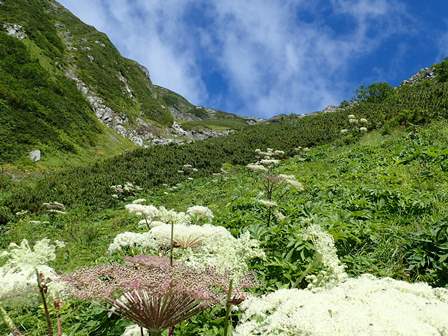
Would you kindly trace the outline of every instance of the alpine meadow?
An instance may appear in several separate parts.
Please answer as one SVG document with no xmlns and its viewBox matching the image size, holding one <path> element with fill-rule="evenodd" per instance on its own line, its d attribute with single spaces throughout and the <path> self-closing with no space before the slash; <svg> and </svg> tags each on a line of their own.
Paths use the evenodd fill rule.
<svg viewBox="0 0 448 336">
<path fill-rule="evenodd" d="M 197 336 L 308 336 L 351 335 L 448 336 L 448 59 L 440 58 L 396 86 L 379 80 L 359 87 L 353 97 L 316 112 L 281 114 L 262 119 L 259 115 L 197 105 L 190 98 L 155 84 L 151 69 L 123 56 L 107 35 L 85 23 L 56 0 L 0 0 L 0 335 L 29 336 Z M 338 1 L 354 8 L 378 9 L 382 1 Z M 100 0 L 91 2 L 92 9 L 112 5 Z M 209 89 L 225 96 L 224 83 Z M 145 1 L 122 1 L 123 8 Z M 226 75 L 209 75 L 225 80 Z M 205 5 L 200 0 L 191 7 Z"/>
</svg>

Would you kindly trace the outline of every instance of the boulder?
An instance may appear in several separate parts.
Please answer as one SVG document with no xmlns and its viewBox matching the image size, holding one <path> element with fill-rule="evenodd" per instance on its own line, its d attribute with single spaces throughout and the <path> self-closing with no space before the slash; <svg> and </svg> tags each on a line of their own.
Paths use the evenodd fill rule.
<svg viewBox="0 0 448 336">
<path fill-rule="evenodd" d="M 29 154 L 29 158 L 32 160 L 30 161 L 36 162 L 41 160 L 41 151 L 38 149 L 34 149 L 36 150 L 32 150 Z"/>
</svg>

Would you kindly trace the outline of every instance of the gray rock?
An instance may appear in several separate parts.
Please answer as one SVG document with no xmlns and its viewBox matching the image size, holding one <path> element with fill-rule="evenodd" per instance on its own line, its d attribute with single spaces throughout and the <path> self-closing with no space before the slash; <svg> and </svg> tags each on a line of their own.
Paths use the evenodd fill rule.
<svg viewBox="0 0 448 336">
<path fill-rule="evenodd" d="M 41 159 L 41 151 L 38 149 L 34 150 L 29 153 L 29 158 L 34 162 L 40 161 Z"/>
<path fill-rule="evenodd" d="M 6 31 L 7 34 L 16 38 L 20 40 L 22 40 L 26 38 L 26 34 L 22 26 L 21 26 L 17 24 L 4 23 L 3 26 L 3 27 Z"/>
</svg>

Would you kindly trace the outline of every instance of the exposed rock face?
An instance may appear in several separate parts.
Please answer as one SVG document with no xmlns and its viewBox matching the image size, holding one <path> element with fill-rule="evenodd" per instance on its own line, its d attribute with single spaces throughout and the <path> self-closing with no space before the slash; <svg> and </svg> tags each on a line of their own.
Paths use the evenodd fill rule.
<svg viewBox="0 0 448 336">
<path fill-rule="evenodd" d="M 329 105 L 325 107 L 322 111 L 322 112 L 326 113 L 335 112 L 337 110 L 337 106 L 331 105 Z"/>
<path fill-rule="evenodd" d="M 29 158 L 32 160 L 30 161 L 36 162 L 41 160 L 41 151 L 39 149 L 35 149 L 37 150 L 34 150 L 29 153 Z"/>
<path fill-rule="evenodd" d="M 21 26 L 17 24 L 4 23 L 3 26 L 3 27 L 6 31 L 7 34 L 14 37 L 20 39 L 18 40 L 22 40 L 26 38 L 26 34 L 22 26 Z"/>
<path fill-rule="evenodd" d="M 145 141 L 153 138 L 153 134 L 149 133 L 140 134 L 135 130 L 126 128 L 125 126 L 128 122 L 127 118 L 121 116 L 109 107 L 105 105 L 104 101 L 98 96 L 81 80 L 77 77 L 73 70 L 66 70 L 66 76 L 75 82 L 79 91 L 86 97 L 97 117 L 102 123 L 113 129 L 123 136 L 129 139 L 139 146 L 143 146 Z M 148 128 L 151 126 L 139 119 L 139 128 Z"/>
<path fill-rule="evenodd" d="M 233 130 L 228 130 L 218 131 L 209 129 L 191 130 L 184 130 L 178 123 L 174 122 L 171 128 L 172 132 L 176 135 L 188 138 L 194 140 L 202 140 L 214 137 L 216 137 L 228 135 L 234 132 Z"/>
<path fill-rule="evenodd" d="M 433 67 L 425 67 L 415 74 L 408 79 L 403 81 L 401 84 L 401 85 L 408 84 L 413 84 L 420 80 L 429 79 L 435 78 L 435 74 L 434 69 Z"/>
<path fill-rule="evenodd" d="M 185 113 L 179 110 L 174 106 L 170 106 L 169 109 L 172 115 L 175 120 L 190 121 L 201 120 L 201 119 L 193 114 L 191 114 Z"/>
<path fill-rule="evenodd" d="M 123 83 L 124 87 L 124 93 L 128 95 L 129 97 L 133 99 L 134 97 L 133 93 L 130 87 L 129 86 L 127 79 L 125 78 L 121 72 L 119 72 L 118 75 L 118 79 Z"/>
</svg>

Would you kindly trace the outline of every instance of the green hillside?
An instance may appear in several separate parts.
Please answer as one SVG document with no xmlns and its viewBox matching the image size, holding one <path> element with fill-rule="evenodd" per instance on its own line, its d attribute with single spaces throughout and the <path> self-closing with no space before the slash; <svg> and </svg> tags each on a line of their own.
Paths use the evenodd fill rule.
<svg viewBox="0 0 448 336">
<path fill-rule="evenodd" d="M 200 177 L 178 184 L 176 189 L 161 186 L 154 188 L 147 186 L 131 199 L 146 198 L 150 204 L 163 205 L 180 211 L 193 204 L 207 205 L 215 213 L 215 224 L 225 226 L 236 236 L 248 229 L 261 242 L 268 258 L 261 264 L 252 264 L 262 284 L 258 290 L 263 292 L 285 286 L 296 286 L 295 282 L 311 263 L 312 247 L 298 237 L 303 223 L 309 221 L 319 223 L 330 232 L 336 241 L 339 256 L 352 276 L 367 273 L 412 281 L 425 281 L 438 286 L 446 286 L 448 282 L 448 269 L 443 261 L 446 256 L 448 210 L 446 196 L 448 189 L 446 158 L 447 154 L 448 126 L 447 121 L 437 121 L 428 126 L 395 130 L 387 135 L 375 130 L 362 136 L 355 143 L 344 145 L 344 137 L 339 135 L 335 143 L 316 146 L 310 150 L 285 161 L 276 169 L 276 173 L 293 174 L 305 187 L 304 192 L 290 192 L 279 204 L 279 210 L 286 216 L 285 220 L 274 222 L 266 226 L 266 211 L 257 201 L 262 185 L 255 175 L 242 166 L 225 165 L 225 172 L 218 176 Z M 12 220 L 5 228 L 2 243 L 5 247 L 9 242 L 31 237 L 36 240 L 46 237 L 57 237 L 67 242 L 66 251 L 54 266 L 61 271 L 71 270 L 82 265 L 95 263 L 105 260 L 107 248 L 116 234 L 126 231 L 141 231 L 137 225 L 138 219 L 124 211 L 125 202 L 117 201 L 101 210 L 92 211 L 88 206 L 94 201 L 87 196 L 84 200 L 86 205 L 70 206 L 66 215 L 50 216 L 42 212 L 30 213 Z M 67 332 L 78 335 L 121 335 L 124 323 L 120 320 L 107 320 L 107 311 L 95 305 L 88 306 L 72 303 L 63 314 Z M 178 328 L 176 335 L 195 335 L 209 329 L 209 335 L 219 335 L 205 321 L 216 319 L 223 313 L 215 309 Z M 36 309 L 14 313 L 14 319 L 33 335 L 39 335 L 45 331 L 44 321 Z M 31 219 L 42 224 L 30 224 Z"/>
<path fill-rule="evenodd" d="M 308 115 L 285 115 L 249 126 L 247 120 L 232 114 L 194 105 L 172 91 L 152 84 L 144 67 L 122 57 L 105 35 L 86 25 L 55 2 L 47 0 L 0 0 L 0 203 L 0 335 L 131 336 L 135 335 L 168 336 L 174 326 L 174 336 L 301 335 L 304 329 L 287 324 L 295 319 L 308 327 L 307 335 L 322 335 L 322 324 L 343 332 L 367 322 L 361 333 L 411 335 L 447 335 L 448 287 L 448 59 L 395 87 L 383 82 L 360 88 L 352 100 L 341 103 L 337 108 Z M 236 130 L 228 135 L 195 142 L 173 143 L 161 146 L 136 146 L 136 137 L 143 137 L 146 131 L 157 137 L 172 136 L 170 129 L 178 126 L 193 133 L 204 129 L 211 131 Z M 273 316 L 270 326 L 279 333 L 252 332 Z M 29 151 L 39 148 L 45 159 L 32 163 L 28 157 Z M 416 327 L 408 330 L 401 320 L 407 311 Z M 130 323 L 139 323 L 150 329 L 148 334 L 138 327 L 129 332 Z"/>
<path fill-rule="evenodd" d="M 148 142 L 152 135 L 164 137 L 167 129 L 177 117 L 197 120 L 230 118 L 245 124 L 244 120 L 231 114 L 212 114 L 204 109 L 199 109 L 174 92 L 153 85 L 145 68 L 134 61 L 122 57 L 106 35 L 85 24 L 53 0 L 4 0 L 0 6 L 0 128 L 0 164 L 16 162 L 21 159 L 21 165 L 29 163 L 28 152 L 37 148 L 43 153 L 44 165 L 55 166 L 55 159 L 66 153 L 87 157 L 95 147 L 99 146 L 105 149 L 103 156 L 107 157 L 134 147 L 128 139 L 140 144 Z M 182 115 L 173 116 L 177 110 Z"/>
</svg>

